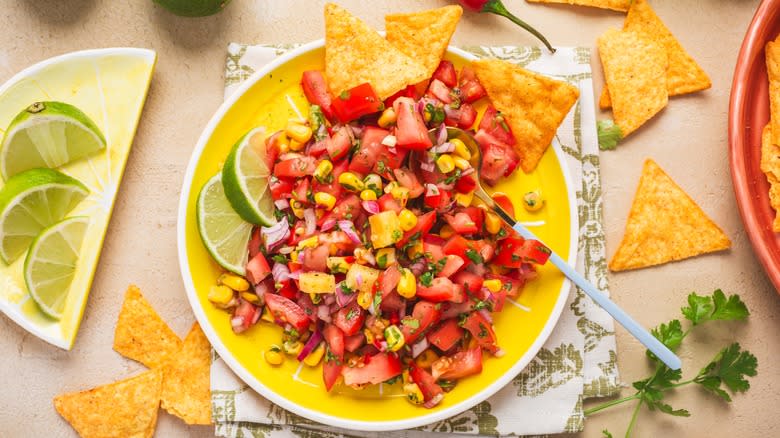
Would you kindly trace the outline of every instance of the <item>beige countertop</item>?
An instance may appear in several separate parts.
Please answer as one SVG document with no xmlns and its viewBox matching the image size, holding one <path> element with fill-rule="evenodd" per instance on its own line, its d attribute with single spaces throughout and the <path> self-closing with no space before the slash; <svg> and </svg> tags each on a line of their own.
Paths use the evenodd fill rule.
<svg viewBox="0 0 780 438">
<path fill-rule="evenodd" d="M 136 283 L 178 334 L 185 335 L 194 318 L 187 301 L 178 269 L 175 230 L 180 187 L 191 151 L 201 131 L 222 100 L 225 48 L 230 41 L 274 43 L 303 42 L 323 37 L 322 2 L 234 0 L 220 15 L 199 19 L 178 18 L 153 5 L 151 0 L 111 1 L 85 0 L 2 0 L 0 6 L 0 84 L 31 63 L 66 52 L 94 47 L 131 46 L 152 48 L 158 52 L 158 64 L 125 175 L 79 335 L 72 351 L 66 352 L 36 339 L 4 316 L 0 316 L 0 383 L 0 437 L 75 436 L 74 432 L 55 412 L 51 398 L 61 392 L 88 388 L 137 373 L 143 366 L 121 357 L 111 349 L 115 321 L 127 284 Z M 610 275 L 610 288 L 615 300 L 647 327 L 677 317 L 686 295 L 692 291 L 709 294 L 716 288 L 741 295 L 753 313 L 748 322 L 706 327 L 687 339 L 681 354 L 688 373 L 698 369 L 722 346 L 736 339 L 759 358 L 759 375 L 751 380 L 752 389 L 728 405 L 694 388 L 684 388 L 670 398 L 673 406 L 690 409 L 693 417 L 685 419 L 644 412 L 640 415 L 637 436 L 770 436 L 780 425 L 777 407 L 780 402 L 780 300 L 754 256 L 740 220 L 730 180 L 726 123 L 731 80 L 740 44 L 758 2 L 754 0 L 655 0 L 650 3 L 690 53 L 710 75 L 714 86 L 705 92 L 673 99 L 664 111 L 614 151 L 601 154 L 608 256 L 616 251 L 644 159 L 653 157 L 729 235 L 734 245 L 730 251 L 650 269 Z M 521 0 L 504 0 L 509 8 L 541 29 L 557 45 L 595 46 L 596 38 L 609 27 L 621 27 L 623 14 L 590 8 L 528 4 Z M 453 44 L 537 44 L 503 18 L 466 13 L 453 39 Z M 384 13 L 442 6 L 446 1 L 368 1 L 344 0 L 339 2 L 377 28 L 382 28 Z M 643 378 L 649 373 L 641 345 L 618 327 L 619 369 L 625 383 Z M 595 437 L 606 427 L 620 437 L 628 423 L 631 408 L 627 406 L 588 419 L 582 436 Z M 156 437 L 213 435 L 211 427 L 186 427 L 179 420 L 161 411 Z M 602 80 L 598 59 L 594 57 L 595 89 L 600 92 Z"/>
</svg>

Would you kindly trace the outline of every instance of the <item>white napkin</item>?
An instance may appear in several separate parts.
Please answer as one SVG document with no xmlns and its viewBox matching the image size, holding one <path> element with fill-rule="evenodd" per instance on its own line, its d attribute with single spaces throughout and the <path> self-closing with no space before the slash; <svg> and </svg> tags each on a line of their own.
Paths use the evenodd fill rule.
<svg viewBox="0 0 780 438">
<path fill-rule="evenodd" d="M 428 438 L 433 433 L 457 433 L 492 436 L 549 434 L 581 431 L 584 424 L 582 398 L 614 395 L 619 390 L 615 339 L 612 318 L 575 287 L 570 295 L 556 328 L 535 359 L 511 383 L 487 400 L 457 416 L 419 429 L 381 434 L 381 436 Z M 536 47 L 499 47 L 471 47 L 465 49 L 479 56 L 504 59 L 532 70 L 570 82 L 580 89 L 580 99 L 559 128 L 555 141 L 563 149 L 577 192 L 580 234 L 577 269 L 602 290 L 607 291 L 605 248 L 602 220 L 602 200 L 594 102 L 590 64 L 590 48 L 559 48 L 554 56 Z M 380 434 L 335 429 L 303 418 L 282 409 L 261 397 L 236 376 L 216 354 L 211 370 L 212 408 L 217 435 L 228 437 L 259 436 L 297 436 L 301 437 L 332 436 L 378 437 Z M 225 83 L 225 98 L 255 71 L 285 52 L 297 46 L 244 45 L 232 43 L 228 48 Z"/>
</svg>

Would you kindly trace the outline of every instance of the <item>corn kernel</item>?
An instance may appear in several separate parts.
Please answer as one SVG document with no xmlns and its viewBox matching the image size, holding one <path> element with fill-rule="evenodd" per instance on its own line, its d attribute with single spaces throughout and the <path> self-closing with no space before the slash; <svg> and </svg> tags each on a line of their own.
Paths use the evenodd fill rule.
<svg viewBox="0 0 780 438">
<path fill-rule="evenodd" d="M 485 211 L 485 227 L 487 231 L 491 234 L 497 234 L 501 230 L 502 222 L 498 215 L 494 213 L 489 211 Z"/>
<path fill-rule="evenodd" d="M 273 316 L 267 306 L 266 305 L 263 309 L 261 316 L 261 319 L 267 322 L 274 323 L 275 321 L 274 317 Z"/>
<path fill-rule="evenodd" d="M 318 305 L 319 305 L 322 300 L 320 294 L 316 293 L 309 293 L 309 296 L 313 304 Z"/>
<path fill-rule="evenodd" d="M 416 279 L 413 273 L 407 268 L 403 268 L 401 272 L 401 277 L 397 286 L 397 290 L 398 294 L 407 299 L 412 298 L 416 295 Z"/>
<path fill-rule="evenodd" d="M 248 301 L 253 304 L 257 304 L 261 303 L 259 298 L 256 294 L 249 292 L 243 292 L 242 294 L 241 292 L 241 296 L 244 300 Z"/>
<path fill-rule="evenodd" d="M 383 186 L 382 178 L 376 174 L 368 174 L 363 180 L 365 188 L 373 190 L 376 194 L 377 192 L 381 193 Z"/>
<path fill-rule="evenodd" d="M 446 174 L 453 171 L 455 168 L 454 160 L 450 154 L 442 154 L 436 161 L 437 167 L 441 172 Z"/>
<path fill-rule="evenodd" d="M 409 189 L 405 187 L 397 186 L 392 189 L 390 193 L 392 197 L 400 203 L 402 207 L 405 206 L 409 198 Z"/>
<path fill-rule="evenodd" d="M 466 160 L 471 160 L 471 153 L 468 148 L 463 141 L 457 138 L 454 138 L 449 140 L 450 143 L 454 145 L 455 149 L 454 148 L 454 153 L 459 157 Z"/>
<path fill-rule="evenodd" d="M 290 202 L 290 206 L 293 212 L 293 213 L 297 218 L 302 219 L 304 218 L 304 209 L 305 211 L 303 204 L 296 200 L 291 200 Z"/>
<path fill-rule="evenodd" d="M 523 205 L 526 210 L 531 212 L 540 210 L 544 206 L 544 201 L 539 191 L 532 191 L 525 194 L 523 198 Z"/>
<path fill-rule="evenodd" d="M 470 206 L 472 201 L 474 197 L 474 193 L 473 191 L 465 194 L 461 193 L 456 193 L 454 197 L 454 200 L 461 206 L 466 207 Z"/>
<path fill-rule="evenodd" d="M 500 280 L 496 279 L 488 279 L 490 280 L 485 280 L 483 283 L 483 287 L 487 288 L 490 292 L 495 293 L 501 290 L 502 284 Z"/>
<path fill-rule="evenodd" d="M 383 112 L 377 122 L 380 127 L 386 128 L 396 123 L 397 117 L 393 107 L 387 107 Z"/>
<path fill-rule="evenodd" d="M 417 384 L 413 383 L 408 383 L 403 386 L 403 390 L 405 395 L 406 400 L 415 405 L 420 405 L 424 404 L 424 398 L 421 390 Z"/>
<path fill-rule="evenodd" d="M 401 349 L 405 345 L 405 341 L 404 336 L 400 329 L 395 325 L 390 325 L 384 329 L 384 335 L 388 350 L 395 352 Z"/>
<path fill-rule="evenodd" d="M 324 343 L 322 341 L 314 350 L 309 353 L 303 361 L 307 365 L 313 367 L 318 365 L 322 359 L 324 355 L 325 351 Z"/>
<path fill-rule="evenodd" d="M 281 155 L 290 151 L 290 140 L 283 131 L 276 137 L 276 143 Z"/>
<path fill-rule="evenodd" d="M 348 262 L 345 257 L 328 257 L 326 261 L 326 265 L 332 273 L 347 273 L 347 272 L 352 264 Z"/>
<path fill-rule="evenodd" d="M 434 362 L 439 359 L 439 356 L 430 348 L 423 351 L 415 360 L 416 365 L 420 367 L 420 368 L 429 369 Z"/>
<path fill-rule="evenodd" d="M 344 172 L 339 175 L 338 181 L 342 186 L 348 190 L 355 192 L 361 192 L 365 188 L 364 184 L 354 173 L 350 172 Z"/>
<path fill-rule="evenodd" d="M 304 144 L 290 138 L 289 147 L 291 151 L 299 152 L 303 150 L 304 148 Z"/>
<path fill-rule="evenodd" d="M 287 125 L 285 131 L 286 135 L 292 140 L 301 144 L 304 144 L 310 140 L 312 136 L 312 130 L 310 127 L 300 123 L 299 121 L 294 123 L 291 120 Z"/>
<path fill-rule="evenodd" d="M 377 195 L 376 194 L 373 190 L 369 189 L 365 189 L 360 192 L 360 198 L 365 201 L 372 201 L 377 199 Z"/>
<path fill-rule="evenodd" d="M 414 228 L 417 224 L 418 220 L 417 216 L 411 211 L 404 208 L 399 214 L 399 218 L 402 230 L 405 231 L 409 231 Z"/>
<path fill-rule="evenodd" d="M 373 344 L 375 339 L 373 332 L 367 328 L 363 330 L 364 335 L 366 339 L 366 343 L 369 344 Z"/>
<path fill-rule="evenodd" d="M 333 169 L 333 165 L 331 161 L 327 160 L 322 160 L 317 166 L 315 170 L 313 175 L 317 180 L 321 182 L 325 182 L 327 177 L 330 175 Z"/>
<path fill-rule="evenodd" d="M 290 261 L 293 263 L 297 263 L 298 261 L 298 251 L 292 251 L 290 254 Z"/>
<path fill-rule="evenodd" d="M 383 248 L 378 250 L 375 256 L 376 261 L 379 268 L 384 269 L 388 267 L 397 263 L 395 248 Z"/>
<path fill-rule="evenodd" d="M 284 361 L 284 357 L 281 353 L 281 348 L 276 345 L 271 345 L 264 353 L 264 357 L 266 361 L 271 365 L 276 366 L 281 365 Z"/>
<path fill-rule="evenodd" d="M 421 241 L 417 241 L 407 249 L 407 256 L 411 259 L 413 260 L 420 256 L 424 255 L 424 249 L 423 244 Z"/>
<path fill-rule="evenodd" d="M 223 307 L 227 306 L 234 297 L 234 293 L 232 289 L 224 285 L 215 285 L 210 288 L 208 295 L 208 300 L 218 307 Z"/>
<path fill-rule="evenodd" d="M 371 292 L 366 291 L 362 291 L 358 293 L 357 300 L 358 305 L 364 309 L 368 309 L 371 304 L 373 300 L 373 297 Z"/>
<path fill-rule="evenodd" d="M 329 193 L 325 192 L 318 192 L 314 194 L 315 204 L 327 210 L 331 210 L 334 208 L 336 201 L 335 197 Z"/>
<path fill-rule="evenodd" d="M 297 250 L 301 250 L 305 248 L 314 248 L 318 246 L 319 244 L 319 239 L 318 235 L 314 235 L 314 236 L 308 238 L 300 241 L 297 246 Z"/>
<path fill-rule="evenodd" d="M 392 181 L 385 185 L 385 186 L 383 190 L 386 194 L 390 193 L 395 189 L 399 187 L 399 185 L 396 181 Z"/>
<path fill-rule="evenodd" d="M 456 155 L 453 159 L 453 160 L 455 167 L 461 170 L 465 170 L 471 167 L 471 165 L 469 161 L 461 157 L 457 156 Z"/>
<path fill-rule="evenodd" d="M 455 234 L 454 230 L 450 225 L 446 224 L 441 227 L 439 234 L 441 238 L 448 239 L 454 235 Z"/>
<path fill-rule="evenodd" d="M 299 355 L 303 348 L 303 344 L 299 341 L 285 341 L 282 346 L 285 353 L 292 356 L 296 356 Z"/>
<path fill-rule="evenodd" d="M 243 292 L 248 290 L 250 286 L 247 280 L 239 276 L 233 274 L 225 273 L 218 278 L 217 283 L 229 287 L 229 288 L 239 292 Z"/>
</svg>

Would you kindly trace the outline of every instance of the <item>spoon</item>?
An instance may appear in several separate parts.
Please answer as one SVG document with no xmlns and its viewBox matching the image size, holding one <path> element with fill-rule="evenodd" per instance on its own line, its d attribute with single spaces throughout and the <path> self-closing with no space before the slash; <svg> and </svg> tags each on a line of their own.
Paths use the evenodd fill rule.
<svg viewBox="0 0 780 438">
<path fill-rule="evenodd" d="M 561 271 L 572 282 L 605 310 L 630 333 L 672 370 L 677 370 L 681 368 L 681 360 L 669 349 L 603 293 L 599 290 L 558 255 L 551 251 L 549 261 Z M 467 132 L 461 129 L 451 127 L 447 127 L 447 139 L 457 138 L 461 140 L 471 152 L 471 158 L 470 162 L 476 170 L 477 184 L 474 194 L 499 216 L 502 220 L 513 228 L 523 239 L 541 241 L 524 226 L 513 218 L 495 202 L 482 186 L 479 176 L 482 163 L 480 149 L 475 139 Z M 436 139 L 438 129 L 433 129 L 428 132 L 432 139 Z"/>
</svg>

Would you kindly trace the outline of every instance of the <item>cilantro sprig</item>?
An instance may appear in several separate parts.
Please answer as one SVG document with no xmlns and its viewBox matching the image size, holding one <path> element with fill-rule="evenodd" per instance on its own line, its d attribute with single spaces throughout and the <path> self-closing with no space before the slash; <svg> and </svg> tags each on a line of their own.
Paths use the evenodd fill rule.
<svg viewBox="0 0 780 438">
<path fill-rule="evenodd" d="M 634 400 L 638 401 L 635 407 L 625 437 L 630 436 L 642 406 L 646 406 L 651 411 L 658 411 L 672 416 L 687 417 L 692 414 L 686 409 L 676 409 L 664 401 L 667 392 L 683 386 L 694 384 L 730 403 L 732 394 L 748 391 L 750 384 L 746 377 L 754 377 L 757 373 L 757 358 L 747 350 L 742 350 L 739 343 L 735 342 L 725 347 L 692 378 L 683 381 L 682 370 L 671 370 L 650 352 L 645 352 L 654 365 L 655 371 L 649 378 L 633 382 L 634 394 L 587 409 L 585 415 L 591 415 L 608 408 Z M 687 305 L 681 308 L 682 316 L 691 324 L 684 330 L 680 319 L 674 319 L 651 330 L 652 334 L 671 350 L 678 349 L 691 330 L 707 322 L 743 320 L 749 316 L 749 311 L 738 295 L 727 296 L 719 289 L 708 296 L 701 296 L 692 292 L 687 299 Z M 603 437 L 613 437 L 606 428 L 603 432 Z"/>
<path fill-rule="evenodd" d="M 599 148 L 602 150 L 614 150 L 623 138 L 623 134 L 621 128 L 611 120 L 607 119 L 605 120 L 599 120 L 597 123 L 597 133 Z"/>
</svg>

